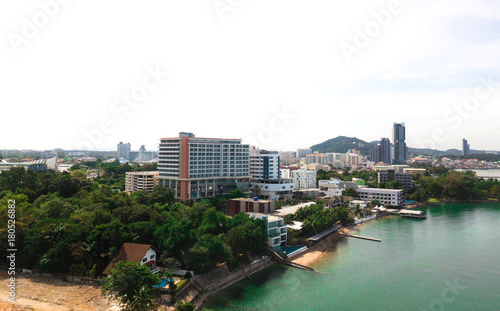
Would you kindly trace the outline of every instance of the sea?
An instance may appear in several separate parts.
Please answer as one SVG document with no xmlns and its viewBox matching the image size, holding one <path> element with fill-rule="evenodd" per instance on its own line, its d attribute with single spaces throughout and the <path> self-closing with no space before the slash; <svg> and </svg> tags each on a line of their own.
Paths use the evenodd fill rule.
<svg viewBox="0 0 500 311">
<path fill-rule="evenodd" d="M 312 266 L 318 273 L 277 265 L 270 266 L 244 280 L 213 295 L 205 306 L 206 310 L 396 310 L 500 310 L 500 202 L 458 204 L 439 203 L 420 208 L 427 213 L 427 219 L 421 220 L 390 216 L 368 222 L 360 226 L 352 233 L 383 240 L 377 242 L 345 237 L 332 245 L 329 251 Z"/>
</svg>

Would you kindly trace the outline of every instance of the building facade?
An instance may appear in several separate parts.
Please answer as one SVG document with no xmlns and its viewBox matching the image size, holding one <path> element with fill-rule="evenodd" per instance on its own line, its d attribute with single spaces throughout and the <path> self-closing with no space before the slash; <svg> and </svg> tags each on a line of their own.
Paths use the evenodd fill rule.
<svg viewBox="0 0 500 311">
<path fill-rule="evenodd" d="M 329 164 L 328 163 L 328 156 L 325 154 L 307 154 L 306 157 L 306 164 L 310 164 L 315 163 L 325 165 Z"/>
<path fill-rule="evenodd" d="M 469 155 L 470 153 L 470 145 L 469 145 L 467 140 L 464 138 L 462 141 L 462 155 Z"/>
<path fill-rule="evenodd" d="M 126 172 L 125 177 L 125 192 L 129 193 L 129 194 L 134 192 L 143 190 L 148 192 L 152 191 L 157 184 L 157 178 L 160 172 L 156 171 L 140 171 L 136 172 Z"/>
<path fill-rule="evenodd" d="M 305 169 L 301 169 L 297 170 L 289 171 L 290 174 L 294 184 L 294 189 L 297 190 L 316 188 L 317 184 L 316 180 L 317 172 L 315 171 L 309 171 Z"/>
<path fill-rule="evenodd" d="M 250 191 L 250 178 L 249 145 L 242 144 L 240 139 L 202 138 L 197 138 L 194 134 L 181 132 L 177 138 L 161 138 L 158 164 L 158 184 L 170 188 L 173 192 L 176 198 L 183 200 L 209 198 L 221 194 L 228 193 L 236 189 Z"/>
<path fill-rule="evenodd" d="M 282 217 L 272 216 L 266 214 L 256 213 L 248 213 L 249 216 L 255 219 L 261 219 L 265 222 L 267 231 L 268 239 L 268 246 L 275 251 L 277 251 L 286 246 L 287 238 L 287 228 Z"/>
<path fill-rule="evenodd" d="M 238 198 L 234 199 L 229 199 L 227 209 L 227 215 L 231 217 L 240 213 L 248 213 L 252 212 L 264 214 L 268 214 L 274 212 L 275 203 L 274 201 L 266 200 L 259 200 L 248 198 Z"/>
<path fill-rule="evenodd" d="M 298 148 L 296 154 L 297 154 L 297 158 L 305 158 L 307 154 L 308 154 L 312 153 L 312 149 L 308 148 L 302 149 Z"/>
<path fill-rule="evenodd" d="M 125 144 L 122 142 L 120 142 L 117 146 L 117 158 L 130 159 L 131 144 L 129 143 Z"/>
<path fill-rule="evenodd" d="M 413 184 L 412 173 L 406 173 L 398 172 L 393 169 L 388 169 L 388 170 L 381 172 L 377 172 L 378 183 L 387 183 L 391 181 L 396 181 L 403 186 L 405 190 L 408 190 L 412 188 Z"/>
<path fill-rule="evenodd" d="M 359 193 L 358 198 L 368 201 L 377 200 L 383 205 L 398 206 L 403 206 L 404 202 L 404 195 L 402 189 L 391 189 L 369 188 L 359 188 L 355 190 Z"/>
<path fill-rule="evenodd" d="M 406 158 L 407 150 L 405 139 L 406 138 L 405 131 L 405 122 L 401 123 L 393 123 L 393 141 L 394 145 L 393 162 L 395 164 L 406 164 L 407 156 Z"/>
</svg>

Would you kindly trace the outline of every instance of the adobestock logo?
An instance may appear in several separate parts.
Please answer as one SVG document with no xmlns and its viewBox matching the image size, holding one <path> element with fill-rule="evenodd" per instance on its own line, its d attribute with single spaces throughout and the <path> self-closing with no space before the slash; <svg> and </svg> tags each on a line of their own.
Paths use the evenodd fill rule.
<svg viewBox="0 0 500 311">
<path fill-rule="evenodd" d="M 233 11 L 242 4 L 243 0 L 216 0 L 213 2 L 213 6 L 220 20 L 223 21 L 225 20 L 225 15 L 228 13 Z"/>
<path fill-rule="evenodd" d="M 149 66 L 145 68 L 146 74 L 140 83 L 131 88 L 130 91 L 120 94 L 119 98 L 112 102 L 111 106 L 111 110 L 117 114 L 112 117 L 104 117 L 99 122 L 97 128 L 89 130 L 83 130 L 84 139 L 77 144 L 77 150 L 89 150 L 94 149 L 104 141 L 104 135 L 109 134 L 115 130 L 117 121 L 123 121 L 130 115 L 132 110 L 140 107 L 140 103 L 144 102 L 152 91 L 156 90 L 164 81 L 169 75 L 169 73 L 163 71 L 158 64 L 155 69 Z"/>
<path fill-rule="evenodd" d="M 285 106 L 279 110 L 275 108 L 272 109 L 273 115 L 269 121 L 268 126 L 260 129 L 256 136 L 250 136 L 247 141 L 248 141 L 250 145 L 257 146 L 267 145 L 271 143 L 274 139 L 276 134 L 283 132 L 286 128 L 296 117 L 296 115 L 287 111 L 287 107 Z"/>
<path fill-rule="evenodd" d="M 27 45 L 31 39 L 35 38 L 39 33 L 41 29 L 46 27 L 51 19 L 57 16 L 60 10 L 61 6 L 67 4 L 69 0 L 41 0 L 37 2 L 41 9 L 33 14 L 31 18 L 21 17 L 22 25 L 19 33 L 10 32 L 6 35 L 12 47 L 16 53 L 19 52 L 21 45 Z"/>
<path fill-rule="evenodd" d="M 383 9 L 379 11 L 372 11 L 370 14 L 372 19 L 365 24 L 363 28 L 357 27 L 354 28 L 355 33 L 353 37 L 352 44 L 344 41 L 340 43 L 340 48 L 348 64 L 352 63 L 352 56 L 361 54 L 362 50 L 370 45 L 372 41 L 375 37 L 379 36 L 383 29 L 389 26 L 393 19 L 394 15 L 399 15 L 402 11 L 400 0 L 391 0 L 388 4 L 386 9 Z"/>
<path fill-rule="evenodd" d="M 496 84 L 491 74 L 487 77 L 481 76 L 478 83 L 471 94 L 467 96 L 461 101 L 454 103 L 452 107 L 446 110 L 443 115 L 443 120 L 442 124 L 450 125 L 452 131 L 458 130 L 461 127 L 465 120 L 471 116 L 473 112 L 477 111 L 481 106 L 481 104 L 490 99 L 496 91 Z M 419 148 L 425 148 L 436 149 L 437 144 L 445 142 L 448 137 L 447 132 L 441 127 L 437 127 L 432 130 L 430 138 L 421 140 L 417 139 L 416 142 Z"/>
<path fill-rule="evenodd" d="M 446 279 L 444 281 L 445 286 L 441 291 L 439 299 L 435 299 L 430 302 L 428 307 L 418 309 L 421 311 L 440 311 L 445 310 L 446 306 L 451 304 L 456 301 L 458 296 L 464 291 L 468 288 L 467 286 L 458 284 L 458 279 L 456 278 L 453 283 Z"/>
</svg>

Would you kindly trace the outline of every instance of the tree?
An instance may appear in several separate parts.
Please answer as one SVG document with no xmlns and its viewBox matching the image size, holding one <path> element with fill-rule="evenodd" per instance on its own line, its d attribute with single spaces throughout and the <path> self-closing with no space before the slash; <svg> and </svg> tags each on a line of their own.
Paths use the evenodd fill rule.
<svg viewBox="0 0 500 311">
<path fill-rule="evenodd" d="M 353 188 L 349 188 L 347 189 L 343 192 L 344 197 L 345 196 L 358 197 L 359 193 Z"/>
<path fill-rule="evenodd" d="M 106 279 L 106 283 L 102 287 L 102 295 L 120 301 L 121 306 L 127 311 L 143 311 L 155 309 L 153 291 L 153 286 L 160 283 L 159 277 L 151 272 L 149 268 L 138 263 L 126 262 L 117 262 L 110 272 L 110 277 Z"/>
<path fill-rule="evenodd" d="M 185 303 L 178 301 L 175 305 L 174 311 L 194 311 L 195 309 L 195 308 L 191 303 L 187 302 Z"/>
</svg>

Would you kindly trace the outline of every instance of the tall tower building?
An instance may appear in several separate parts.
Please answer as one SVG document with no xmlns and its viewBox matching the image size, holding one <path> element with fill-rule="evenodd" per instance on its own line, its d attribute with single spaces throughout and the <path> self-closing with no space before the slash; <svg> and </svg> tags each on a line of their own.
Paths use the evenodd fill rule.
<svg viewBox="0 0 500 311">
<path fill-rule="evenodd" d="M 380 147 L 379 162 L 388 163 L 386 164 L 391 164 L 392 161 L 390 160 L 392 159 L 391 154 L 391 143 L 389 139 L 387 138 L 381 138 Z"/>
<path fill-rule="evenodd" d="M 393 139 L 394 147 L 393 160 L 393 164 L 406 164 L 406 157 L 407 149 L 405 141 L 405 123 L 393 123 Z"/>
<path fill-rule="evenodd" d="M 120 142 L 117 146 L 117 158 L 129 159 L 130 157 L 131 145 L 130 143 L 124 144 L 122 143 L 124 142 Z"/>
<path fill-rule="evenodd" d="M 179 137 L 171 138 L 161 138 L 159 149 L 158 165 L 159 175 L 157 184 L 170 188 L 176 197 L 182 200 L 209 198 L 221 194 L 229 193 L 233 190 L 238 189 L 249 192 L 250 186 L 249 145 L 242 144 L 240 139 L 200 138 L 191 133 L 180 132 Z"/>
<path fill-rule="evenodd" d="M 464 138 L 462 141 L 462 155 L 469 155 L 470 153 L 470 145 L 469 145 L 467 140 Z"/>
</svg>

